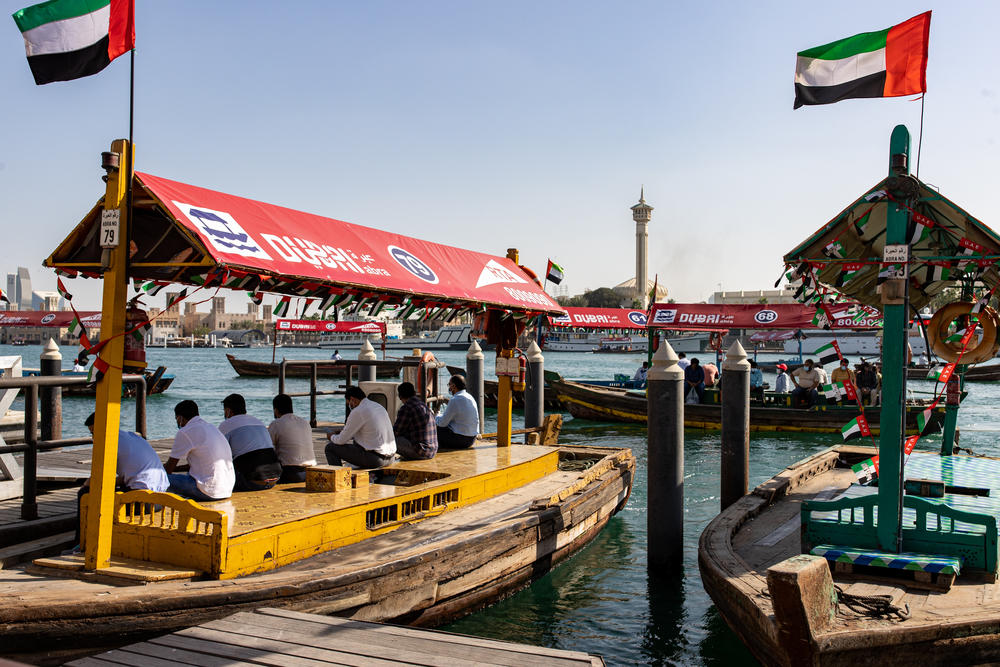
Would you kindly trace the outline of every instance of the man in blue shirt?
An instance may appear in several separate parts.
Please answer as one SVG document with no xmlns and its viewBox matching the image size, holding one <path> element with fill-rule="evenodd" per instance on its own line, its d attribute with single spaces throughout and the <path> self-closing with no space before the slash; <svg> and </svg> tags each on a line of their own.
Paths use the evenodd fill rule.
<svg viewBox="0 0 1000 667">
<path fill-rule="evenodd" d="M 703 402 L 705 385 L 705 373 L 700 364 L 699 359 L 695 358 L 690 360 L 690 365 L 684 370 L 685 388 L 685 400 L 692 389 L 694 389 L 698 397 L 698 403 Z"/>
<path fill-rule="evenodd" d="M 219 429 L 229 443 L 232 453 L 233 465 L 236 475 L 235 491 L 265 490 L 274 487 L 281 475 L 282 471 L 267 427 L 258 419 L 247 414 L 245 400 L 242 395 L 233 393 L 227 396 L 223 401 L 225 420 L 220 424 Z"/>
<path fill-rule="evenodd" d="M 439 449 L 464 449 L 472 446 L 479 432 L 479 414 L 478 407 L 475 401 L 467 392 L 464 378 L 458 375 L 453 375 L 448 382 L 448 388 L 452 396 L 444 413 L 436 418 Z"/>
<path fill-rule="evenodd" d="M 749 377 L 751 398 L 756 401 L 763 402 L 764 396 L 764 383 L 763 374 L 756 361 L 750 359 L 750 375 Z"/>
</svg>

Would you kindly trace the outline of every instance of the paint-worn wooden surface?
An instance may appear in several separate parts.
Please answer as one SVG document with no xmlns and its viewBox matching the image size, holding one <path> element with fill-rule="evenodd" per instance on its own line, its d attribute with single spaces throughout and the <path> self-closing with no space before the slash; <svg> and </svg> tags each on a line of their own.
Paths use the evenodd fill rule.
<svg viewBox="0 0 1000 667">
<path fill-rule="evenodd" d="M 441 667 L 483 665 L 515 665 L 529 667 L 594 667 L 605 664 L 601 657 L 580 652 L 554 649 L 434 631 L 321 616 L 263 607 L 251 613 L 240 613 L 171 634 L 67 663 L 73 667 L 176 665 L 364 665 L 408 665 Z"/>
<path fill-rule="evenodd" d="M 770 664 L 784 664 L 768 591 L 766 571 L 772 565 L 800 553 L 800 511 L 801 501 L 831 499 L 857 480 L 849 468 L 831 466 L 838 454 L 822 453 L 786 469 L 719 515 L 703 533 L 699 547 L 699 562 L 703 583 L 728 623 L 761 660 Z M 910 618 L 904 621 L 897 618 L 873 618 L 855 613 L 840 605 L 834 624 L 816 638 L 822 656 L 816 664 L 847 665 L 874 664 L 949 664 L 996 663 L 1000 657 L 1000 585 L 985 582 L 975 577 L 959 577 L 947 593 L 928 591 L 907 580 L 879 576 L 833 573 L 834 582 L 853 595 L 889 595 L 893 604 L 910 606 Z M 857 447 L 841 447 L 839 452 L 856 455 L 863 450 Z"/>
</svg>

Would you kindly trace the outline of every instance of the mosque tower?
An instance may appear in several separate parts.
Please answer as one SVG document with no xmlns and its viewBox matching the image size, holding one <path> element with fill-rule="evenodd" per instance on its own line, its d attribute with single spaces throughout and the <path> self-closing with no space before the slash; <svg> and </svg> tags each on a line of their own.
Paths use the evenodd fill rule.
<svg viewBox="0 0 1000 667">
<path fill-rule="evenodd" d="M 639 203 L 631 207 L 632 215 L 636 225 L 636 267 L 635 284 L 636 298 L 640 303 L 641 308 L 645 309 L 648 304 L 649 295 L 648 276 L 648 226 L 653 208 L 644 201 L 644 185 L 641 189 Z"/>
</svg>

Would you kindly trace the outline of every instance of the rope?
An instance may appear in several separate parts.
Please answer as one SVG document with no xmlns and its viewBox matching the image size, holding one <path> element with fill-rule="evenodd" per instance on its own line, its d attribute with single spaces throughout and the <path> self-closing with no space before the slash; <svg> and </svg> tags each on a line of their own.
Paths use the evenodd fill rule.
<svg viewBox="0 0 1000 667">
<path fill-rule="evenodd" d="M 841 586 L 835 586 L 838 606 L 842 604 L 856 614 L 873 618 L 879 618 L 896 616 L 900 620 L 906 620 L 911 617 L 908 603 L 902 608 L 892 604 L 892 596 L 888 595 L 869 595 L 871 596 L 847 594 Z"/>
<path fill-rule="evenodd" d="M 597 459 L 585 459 L 575 460 L 565 459 L 558 462 L 558 469 L 561 471 L 584 471 L 592 467 L 595 463 Z"/>
</svg>

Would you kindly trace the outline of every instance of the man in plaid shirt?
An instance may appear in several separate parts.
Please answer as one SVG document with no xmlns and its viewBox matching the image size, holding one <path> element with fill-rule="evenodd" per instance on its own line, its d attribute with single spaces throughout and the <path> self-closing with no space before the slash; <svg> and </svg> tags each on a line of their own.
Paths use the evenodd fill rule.
<svg viewBox="0 0 1000 667">
<path fill-rule="evenodd" d="M 396 441 L 397 452 L 403 460 L 422 460 L 434 458 L 438 448 L 437 427 L 426 404 L 417 396 L 413 383 L 403 382 L 397 387 L 397 394 L 403 402 L 398 411 L 393 428 Z"/>
</svg>

